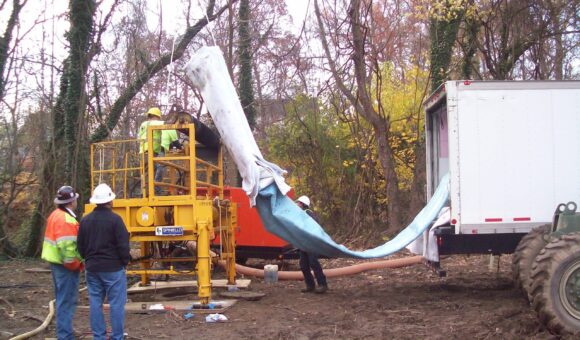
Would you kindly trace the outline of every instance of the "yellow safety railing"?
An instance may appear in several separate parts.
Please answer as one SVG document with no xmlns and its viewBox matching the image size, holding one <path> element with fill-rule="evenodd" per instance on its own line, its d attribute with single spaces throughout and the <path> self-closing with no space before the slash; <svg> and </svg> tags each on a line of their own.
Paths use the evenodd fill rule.
<svg viewBox="0 0 580 340">
<path fill-rule="evenodd" d="M 92 144 L 90 149 L 91 157 L 91 189 L 101 183 L 107 183 L 116 194 L 118 198 L 130 198 L 130 188 L 132 179 L 137 185 L 140 179 L 143 169 L 138 152 L 138 148 L 139 144 L 137 140 L 116 140 L 96 143 Z M 117 165 L 122 163 L 122 167 Z"/>
<path fill-rule="evenodd" d="M 139 148 L 142 141 L 135 139 L 99 142 L 91 145 L 91 188 L 103 182 L 109 184 L 119 199 L 140 198 L 152 198 L 163 200 L 171 196 L 189 195 L 193 198 L 197 196 L 217 196 L 223 200 L 223 160 L 221 147 L 217 152 L 214 159 L 204 159 L 196 157 L 196 149 L 199 145 L 193 141 L 186 142 L 182 150 L 169 152 L 164 155 L 158 155 L 148 152 L 139 155 Z M 187 125 L 168 125 L 150 126 L 148 130 L 148 140 L 153 140 L 154 130 L 175 130 L 186 131 L 187 136 L 194 136 L 194 124 Z M 156 167 L 163 167 L 169 175 L 160 180 L 155 180 L 155 171 Z M 146 164 L 154 165 L 150 168 Z"/>
</svg>

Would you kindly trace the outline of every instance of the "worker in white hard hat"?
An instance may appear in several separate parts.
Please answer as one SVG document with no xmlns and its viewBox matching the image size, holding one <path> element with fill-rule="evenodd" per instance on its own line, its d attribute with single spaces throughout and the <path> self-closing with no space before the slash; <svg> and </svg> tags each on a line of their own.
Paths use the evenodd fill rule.
<svg viewBox="0 0 580 340">
<path fill-rule="evenodd" d="M 301 290 L 301 292 L 306 293 L 315 292 L 313 293 L 324 294 L 328 289 L 327 280 L 319 261 L 317 254 L 310 253 L 300 250 L 300 268 L 303 274 L 306 288 Z M 311 203 L 310 199 L 306 196 L 302 195 L 296 201 L 297 205 L 318 223 L 320 223 L 315 213 L 310 209 Z M 315 277 L 318 284 L 318 287 L 315 286 Z M 314 272 L 314 277 L 311 273 Z"/>
<path fill-rule="evenodd" d="M 125 303 L 127 299 L 127 287 L 125 269 L 130 260 L 129 234 L 121 217 L 112 211 L 113 201 L 116 196 L 107 184 L 99 184 L 94 190 L 89 202 L 96 205 L 96 209 L 81 219 L 78 238 L 78 250 L 85 260 L 86 281 L 88 290 L 90 309 L 90 322 L 94 339 L 103 339 L 107 338 L 105 321 L 103 311 L 103 303 L 106 297 L 109 304 L 110 322 L 112 331 L 108 338 L 113 339 L 124 339 Z"/>
</svg>

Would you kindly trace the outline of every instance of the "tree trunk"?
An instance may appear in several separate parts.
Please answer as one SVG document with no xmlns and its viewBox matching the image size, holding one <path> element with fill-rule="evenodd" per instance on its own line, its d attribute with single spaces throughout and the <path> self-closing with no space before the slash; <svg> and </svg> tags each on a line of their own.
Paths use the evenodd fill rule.
<svg viewBox="0 0 580 340">
<path fill-rule="evenodd" d="M 361 4 L 360 0 L 352 0 L 350 11 L 351 29 L 353 41 L 353 50 L 352 57 L 355 67 L 355 75 L 357 87 L 357 97 L 361 104 L 362 109 L 361 114 L 372 124 L 377 140 L 377 149 L 379 158 L 386 182 L 386 188 L 388 200 L 388 205 L 387 209 L 388 213 L 389 229 L 398 228 L 402 227 L 404 213 L 401 204 L 401 194 L 398 185 L 399 184 L 398 177 L 395 170 L 396 166 L 391 147 L 388 142 L 390 131 L 390 121 L 389 117 L 382 117 L 378 114 L 373 106 L 368 90 L 370 85 L 367 79 L 366 73 L 365 56 L 365 37 L 360 20 L 360 8 Z"/>
<path fill-rule="evenodd" d="M 410 190 L 410 199 L 408 215 L 411 216 L 415 216 L 424 206 L 426 202 L 426 161 L 425 138 L 418 138 L 414 147 L 415 159 L 415 167 L 413 171 L 413 182 Z"/>
<path fill-rule="evenodd" d="M 462 79 L 473 79 L 474 66 L 474 62 L 475 54 L 477 50 L 477 37 L 479 29 L 479 25 L 477 21 L 473 19 L 468 19 L 465 24 L 466 26 L 465 31 L 466 39 L 466 43 L 464 47 L 463 55 L 462 68 L 461 75 Z"/>
<path fill-rule="evenodd" d="M 73 186 L 78 190 L 80 174 L 77 170 L 83 159 L 79 150 L 80 139 L 79 137 L 80 113 L 85 111 L 86 103 L 86 97 L 85 82 L 87 69 L 91 59 L 88 55 L 93 31 L 93 19 L 96 9 L 95 1 L 72 0 L 69 4 L 70 20 L 71 26 L 67 35 L 69 42 L 69 55 L 65 61 L 57 101 L 52 111 L 53 123 L 53 131 L 52 142 L 46 146 L 45 157 L 39 176 L 40 190 L 36 200 L 29 226 L 29 235 L 24 254 L 26 256 L 38 256 L 41 246 L 41 235 L 45 222 L 44 218 L 52 207 L 51 202 L 57 186 L 65 183 Z M 82 181 L 87 179 L 81 176 Z"/>
<path fill-rule="evenodd" d="M 256 120 L 256 115 L 254 103 L 254 95 L 252 77 L 252 39 L 250 29 L 250 15 L 249 0 L 240 0 L 239 11 L 239 42 L 238 49 L 240 66 L 238 90 L 241 104 L 249 124 L 251 130 L 255 130 Z"/>
<path fill-rule="evenodd" d="M 90 46 L 93 33 L 94 16 L 97 5 L 94 0 L 71 0 L 69 4 L 70 29 L 67 35 L 69 46 L 69 61 L 67 65 L 68 70 L 65 73 L 68 85 L 65 99 L 64 114 L 64 127 L 66 147 L 66 165 L 64 170 L 66 183 L 78 188 L 77 173 L 77 169 L 81 156 L 78 151 L 79 139 L 79 133 L 78 128 L 82 117 L 81 113 L 85 111 L 86 105 L 86 75 L 90 60 L 88 53 Z"/>
<path fill-rule="evenodd" d="M 562 34 L 555 34 L 554 38 L 555 42 L 554 71 L 554 78 L 557 80 L 564 80 L 564 55 L 565 55 L 563 43 L 563 39 Z M 564 31 L 560 20 L 559 13 L 555 7 L 556 6 L 551 6 L 550 10 L 552 31 L 555 32 L 560 32 Z"/>
<path fill-rule="evenodd" d="M 386 188 L 388 200 L 388 229 L 393 230 L 402 226 L 404 209 L 401 205 L 401 194 L 398 184 L 398 177 L 395 170 L 395 163 L 392 150 L 389 144 L 390 122 L 388 117 L 381 116 L 374 108 L 368 91 L 370 85 L 366 74 L 365 55 L 365 35 L 361 29 L 360 12 L 361 0 L 351 0 L 349 15 L 352 37 L 352 57 L 356 82 L 356 95 L 349 90 L 340 76 L 335 63 L 330 53 L 329 47 L 321 16 L 318 1 L 314 2 L 316 15 L 318 23 L 322 45 L 334 79 L 338 88 L 354 107 L 358 113 L 362 115 L 366 121 L 370 123 L 376 136 L 378 157 L 386 180 Z"/>
<path fill-rule="evenodd" d="M 5 212 L 1 210 L 0 215 L 0 250 L 5 254 L 10 257 L 16 257 L 20 255 L 18 250 L 14 245 L 8 238 L 8 236 L 5 232 L 3 220 L 3 216 L 5 216 Z"/>
<path fill-rule="evenodd" d="M 431 77 L 431 88 L 433 93 L 448 77 L 449 68 L 454 45 L 461 20 L 458 14 L 455 19 L 448 20 L 440 20 L 433 17 L 430 21 L 431 55 L 430 53 Z"/>
</svg>

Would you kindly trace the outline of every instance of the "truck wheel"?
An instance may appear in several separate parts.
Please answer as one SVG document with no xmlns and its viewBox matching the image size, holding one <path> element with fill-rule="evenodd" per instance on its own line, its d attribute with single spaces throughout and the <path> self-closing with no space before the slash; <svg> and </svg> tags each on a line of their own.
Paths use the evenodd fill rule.
<svg viewBox="0 0 580 340">
<path fill-rule="evenodd" d="M 538 314 L 540 320 L 551 332 L 562 335 L 580 334 L 580 233 L 572 233 L 553 240 L 547 244 L 537 257 L 532 269 L 531 276 L 532 281 L 531 292 L 534 308 Z"/>
<path fill-rule="evenodd" d="M 551 224 L 546 224 L 533 229 L 521 239 L 513 255 L 512 268 L 513 279 L 515 287 L 521 289 L 528 301 L 532 301 L 529 294 L 531 281 L 530 276 L 532 265 L 536 257 L 545 246 L 547 243 L 544 236 L 550 232 L 551 228 Z"/>
</svg>

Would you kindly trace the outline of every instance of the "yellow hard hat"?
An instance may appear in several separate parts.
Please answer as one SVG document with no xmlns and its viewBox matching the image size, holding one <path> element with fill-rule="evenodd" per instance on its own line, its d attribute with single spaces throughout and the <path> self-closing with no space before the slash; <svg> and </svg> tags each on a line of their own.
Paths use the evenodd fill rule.
<svg viewBox="0 0 580 340">
<path fill-rule="evenodd" d="M 153 115 L 158 117 L 161 118 L 161 113 L 160 109 L 156 107 L 151 107 L 146 113 L 146 115 Z"/>
</svg>

